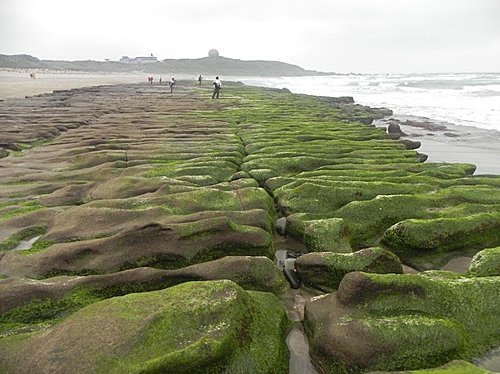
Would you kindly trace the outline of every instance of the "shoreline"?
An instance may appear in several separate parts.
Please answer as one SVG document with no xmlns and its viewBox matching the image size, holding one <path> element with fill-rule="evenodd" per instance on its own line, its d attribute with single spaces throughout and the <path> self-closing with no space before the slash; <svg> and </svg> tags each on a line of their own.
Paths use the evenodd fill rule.
<svg viewBox="0 0 500 374">
<path fill-rule="evenodd" d="M 139 75 L 133 74 L 101 74 L 78 72 L 64 72 L 56 73 L 31 69 L 23 69 L 20 71 L 4 70 L 3 68 L 0 72 L 0 100 L 23 98 L 52 92 L 55 90 L 66 90 L 91 86 L 102 85 L 107 85 L 123 83 L 138 83 L 145 79 L 146 74 Z M 36 75 L 36 79 L 30 78 L 29 73 L 33 71 Z"/>
<path fill-rule="evenodd" d="M 416 150 L 429 156 L 427 162 L 463 162 L 475 164 L 477 168 L 475 174 L 489 174 L 500 175 L 500 165 L 496 160 L 500 159 L 500 132 L 493 130 L 487 130 L 474 127 L 461 126 L 448 123 L 439 122 L 428 118 L 413 116 L 404 116 L 396 114 L 374 122 L 377 127 L 386 127 L 391 118 L 399 122 L 402 129 L 407 135 L 403 138 L 421 142 L 421 147 Z M 132 73 L 100 73 L 65 71 L 51 71 L 32 69 L 0 69 L 0 100 L 15 98 L 22 98 L 51 92 L 55 90 L 63 90 L 101 85 L 108 85 L 124 83 L 138 83 L 145 82 L 148 74 L 140 72 Z M 404 125 L 406 120 L 415 121 L 425 121 L 444 126 L 445 129 L 437 131 Z M 172 75 L 179 79 L 195 79 L 189 75 L 166 73 L 163 78 Z M 29 71 L 35 71 L 37 78 L 33 79 L 29 77 Z M 239 77 L 227 77 L 236 81 Z M 158 79 L 157 74 L 152 74 Z"/>
<path fill-rule="evenodd" d="M 477 168 L 474 175 L 500 175 L 500 141 L 500 132 L 496 130 L 490 130 L 469 126 L 456 125 L 448 122 L 436 121 L 425 117 L 394 115 L 373 122 L 378 127 L 386 127 L 391 123 L 397 123 L 405 134 L 401 138 L 420 142 L 421 146 L 415 150 L 428 155 L 427 162 L 468 163 L 475 164 Z"/>
<path fill-rule="evenodd" d="M 147 83 L 147 76 L 153 75 L 156 83 L 158 79 L 161 76 L 166 84 L 170 77 L 174 76 L 178 79 L 192 78 L 193 77 L 180 74 L 175 74 L 168 72 L 162 75 L 141 72 L 107 73 L 105 72 L 99 73 L 79 71 L 56 71 L 40 69 L 0 69 L 0 100 L 23 98 L 47 93 L 51 93 L 55 90 L 67 90 L 78 88 L 106 85 L 134 83 Z M 36 78 L 34 79 L 30 78 L 30 72 L 35 72 Z"/>
</svg>

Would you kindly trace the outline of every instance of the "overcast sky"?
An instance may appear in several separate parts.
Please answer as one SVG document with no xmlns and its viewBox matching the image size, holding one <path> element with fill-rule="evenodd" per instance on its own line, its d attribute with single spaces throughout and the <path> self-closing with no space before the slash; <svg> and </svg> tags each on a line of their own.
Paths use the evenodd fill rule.
<svg viewBox="0 0 500 374">
<path fill-rule="evenodd" d="M 345 72 L 429 72 L 500 71 L 500 0 L 139 0 L 0 0 L 0 54 L 29 54 L 44 59 L 119 59 L 122 55 L 137 56 L 153 54 L 159 58 L 196 58 L 206 56 L 209 49 L 216 48 L 222 56 L 243 59 L 281 60 L 315 70 Z"/>
</svg>

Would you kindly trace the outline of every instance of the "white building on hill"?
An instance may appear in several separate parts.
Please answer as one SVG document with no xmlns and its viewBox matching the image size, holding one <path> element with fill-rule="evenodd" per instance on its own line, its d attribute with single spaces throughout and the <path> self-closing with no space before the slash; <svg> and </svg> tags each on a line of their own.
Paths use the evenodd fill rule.
<svg viewBox="0 0 500 374">
<path fill-rule="evenodd" d="M 135 57 L 131 58 L 127 56 L 123 56 L 120 60 L 120 62 L 124 63 L 135 64 L 148 63 L 152 63 L 157 62 L 157 57 L 155 57 L 151 52 L 151 55 L 146 57 Z"/>
</svg>

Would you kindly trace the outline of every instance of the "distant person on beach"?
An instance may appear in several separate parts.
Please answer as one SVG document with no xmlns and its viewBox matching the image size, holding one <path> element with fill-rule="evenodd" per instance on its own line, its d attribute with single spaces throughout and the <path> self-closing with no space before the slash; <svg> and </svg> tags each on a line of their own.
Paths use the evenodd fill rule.
<svg viewBox="0 0 500 374">
<path fill-rule="evenodd" d="M 199 86 L 201 86 L 202 80 L 202 75 L 200 74 L 198 78 Z"/>
<path fill-rule="evenodd" d="M 219 94 L 221 89 L 221 80 L 220 82 L 218 75 L 213 82 L 214 87 L 213 96 L 212 94 L 212 99 L 216 97 L 217 99 L 219 98 Z"/>
<path fill-rule="evenodd" d="M 159 81 L 160 86 L 162 82 L 162 78 L 160 75 L 159 80 Z"/>
<path fill-rule="evenodd" d="M 169 83 L 170 89 L 171 89 L 171 93 L 173 93 L 173 87 L 176 83 L 175 79 L 173 76 Z"/>
</svg>

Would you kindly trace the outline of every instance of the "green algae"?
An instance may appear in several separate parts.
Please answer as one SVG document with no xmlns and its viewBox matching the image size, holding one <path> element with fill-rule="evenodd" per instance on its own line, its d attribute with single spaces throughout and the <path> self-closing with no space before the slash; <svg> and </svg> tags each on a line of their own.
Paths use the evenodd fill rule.
<svg viewBox="0 0 500 374">
<path fill-rule="evenodd" d="M 498 277 L 469 277 L 442 271 L 432 271 L 414 275 L 403 275 L 351 272 L 344 277 L 335 296 L 329 295 L 314 301 L 312 306 L 306 306 L 305 326 L 311 341 L 311 355 L 325 372 L 344 373 L 372 371 L 412 370 L 436 367 L 455 359 L 467 360 L 482 355 L 497 346 L 500 338 L 498 296 L 499 298 Z M 327 309 L 332 301 L 340 304 L 340 315 L 330 314 Z"/>
<path fill-rule="evenodd" d="M 5 212 L 0 214 L 0 222 L 8 220 L 12 218 L 16 217 L 45 208 L 45 207 L 41 205 L 36 201 L 26 201 L 19 203 L 9 204 L 12 208 Z"/>
<path fill-rule="evenodd" d="M 41 236 L 47 233 L 47 226 L 33 226 L 21 230 L 15 234 L 6 239 L 0 243 L 0 251 L 4 251 L 11 250 L 15 249 L 22 242 L 36 237 Z M 30 255 L 38 253 L 44 250 L 54 244 L 54 242 L 49 240 L 42 239 L 38 239 L 33 243 L 29 249 L 18 250 L 21 255 Z"/>
<path fill-rule="evenodd" d="M 79 288 L 61 299 L 35 299 L 4 314 L 0 315 L 0 340 L 3 335 L 10 335 L 23 332 L 27 329 L 32 329 L 44 324 L 51 325 L 61 320 L 72 313 L 88 305 L 101 300 L 101 298 L 97 297 L 87 288 Z"/>
<path fill-rule="evenodd" d="M 443 374 L 458 374 L 456 373 L 465 374 L 491 374 L 491 372 L 478 367 L 466 361 L 459 360 L 455 360 L 447 364 L 436 368 L 429 369 L 401 371 L 395 372 L 383 372 L 385 374 Z M 382 372 L 373 372 L 372 374 L 382 374 Z"/>
<path fill-rule="evenodd" d="M 35 227 L 30 227 L 22 230 L 13 235 L 6 239 L 2 242 L 0 242 L 0 251 L 10 250 L 16 248 L 20 243 L 22 241 L 41 235 L 45 234 L 47 231 L 47 227 L 43 226 L 33 226 Z"/>
<path fill-rule="evenodd" d="M 355 201 L 347 204 L 331 215 L 335 217 L 343 218 L 351 231 L 351 245 L 356 248 L 376 244 L 383 232 L 393 225 L 408 219 L 429 219 L 441 217 L 455 217 L 459 211 L 459 207 L 463 208 L 463 217 L 469 216 L 470 211 L 465 204 L 470 204 L 469 207 L 475 206 L 477 210 L 490 211 L 495 209 L 499 201 L 494 188 L 469 186 L 467 187 L 452 187 L 440 190 L 436 193 L 432 194 L 400 195 L 381 195 L 374 199 L 367 201 Z"/>
<path fill-rule="evenodd" d="M 249 187 L 228 191 L 221 190 L 216 188 L 201 188 L 191 187 L 186 191 L 186 187 L 181 187 L 180 191 L 158 197 L 127 199 L 119 199 L 94 201 L 87 204 L 88 207 L 119 209 L 141 210 L 156 207 L 164 209 L 172 215 L 183 215 L 206 211 L 241 211 L 255 209 L 262 209 L 271 213 L 274 211 L 273 201 L 269 195 L 261 188 Z"/>
<path fill-rule="evenodd" d="M 0 340 L 0 346 L 7 350 L 19 347 L 17 354 L 31 356 L 40 349 L 39 340 L 44 339 L 44 346 L 79 341 L 78 345 L 70 344 L 72 352 L 59 356 L 59 367 L 68 368 L 85 357 L 84 368 L 93 371 L 118 372 L 219 372 L 223 371 L 238 372 L 249 367 L 255 372 L 288 373 L 288 353 L 284 340 L 288 325 L 284 309 L 275 295 L 258 292 L 246 292 L 230 281 L 213 281 L 209 282 L 190 282 L 164 290 L 124 296 L 110 299 L 87 306 L 56 324 L 41 335 L 35 332 L 20 340 L 18 336 L 6 337 Z M 15 365 L 16 355 L 3 358 L 8 366 Z M 28 359 L 26 365 L 36 365 Z M 104 336 L 107 341 L 102 341 L 100 336 Z"/>
<path fill-rule="evenodd" d="M 479 277 L 490 276 L 500 276 L 500 247 L 493 248 L 488 248 L 484 249 L 476 254 L 473 258 L 469 267 L 467 274 L 473 276 Z"/>
<path fill-rule="evenodd" d="M 295 267 L 304 284 L 313 288 L 319 289 L 325 292 L 331 292 L 335 291 L 346 274 L 353 271 L 361 271 L 373 273 L 387 273 L 402 274 L 403 271 L 401 263 L 397 256 L 390 252 L 379 247 L 374 247 L 365 249 L 352 253 L 337 253 L 329 252 L 309 253 L 298 258 L 295 262 Z"/>
<path fill-rule="evenodd" d="M 480 246 L 492 246 L 500 244 L 500 213 L 482 213 L 465 217 L 449 218 L 440 218 L 423 220 L 421 219 L 412 219 L 401 221 L 395 225 L 386 230 L 382 239 L 382 243 L 391 248 L 397 249 L 400 253 L 406 250 L 423 251 L 439 250 L 444 251 L 472 248 Z"/>
<path fill-rule="evenodd" d="M 310 219 L 308 215 L 303 213 L 299 213 L 288 216 L 287 223 L 287 232 L 295 238 L 303 242 L 309 252 L 323 252 L 327 251 L 334 252 L 351 252 L 347 236 L 346 228 L 342 220 L 337 218 L 323 219 Z"/>
<path fill-rule="evenodd" d="M 500 199 L 498 192 L 500 178 L 473 177 L 474 165 L 421 163 L 417 152 L 405 150 L 400 142 L 392 140 L 382 130 L 369 127 L 357 121 L 369 123 L 374 114 L 362 107 L 334 107 L 325 99 L 248 87 L 231 86 L 231 96 L 216 104 L 207 99 L 200 100 L 208 110 L 189 110 L 157 116 L 165 124 L 160 136 L 165 136 L 163 146 L 148 156 L 139 155 L 140 160 L 128 161 L 124 152 L 110 152 L 100 149 L 87 158 L 83 154 L 75 158 L 80 167 L 92 167 L 107 163 L 114 168 L 110 173 L 132 172 L 136 164 L 141 176 L 165 183 L 159 191 L 139 199 L 106 199 L 88 204 L 101 209 L 121 209 L 146 211 L 160 206 L 166 215 L 182 215 L 205 211 L 240 212 L 256 208 L 268 211 L 272 222 L 276 217 L 274 203 L 290 221 L 289 233 L 305 243 L 309 251 L 328 251 L 347 252 L 354 249 L 382 243 L 400 255 L 422 251 L 433 252 L 436 257 L 435 266 L 450 252 L 466 248 L 474 251 L 497 243 L 496 229 Z M 126 264 L 125 268 L 149 265 L 161 267 L 184 266 L 188 263 L 174 258 L 144 256 Z M 226 254 L 248 254 L 250 248 L 236 247 L 229 243 L 210 251 L 201 252 L 195 261 L 203 261 Z M 185 241 L 213 238 L 211 229 L 197 231 L 185 225 L 185 229 L 178 238 Z M 387 240 L 394 225 L 404 226 L 409 235 L 393 240 Z M 248 233 L 257 231 L 253 226 L 231 222 L 234 232 Z M 186 355 L 184 363 L 189 368 L 191 357 L 202 356 L 204 343 Z M 272 245 L 266 244 L 260 253 L 272 257 Z M 119 149 L 120 145 L 111 144 L 109 149 Z M 484 221 L 491 227 L 484 232 Z M 472 234 L 467 229 L 480 229 Z M 268 244 L 270 229 L 265 235 Z"/>
<path fill-rule="evenodd" d="M 368 282 L 366 288 L 351 301 L 357 305 L 361 305 L 365 314 L 373 316 L 388 316 L 401 315 L 408 319 L 412 315 L 423 315 L 446 320 L 458 325 L 455 329 L 462 341 L 457 346 L 457 352 L 450 357 L 446 354 L 447 358 L 465 358 L 477 356 L 494 347 L 500 337 L 499 308 L 497 301 L 499 296 L 498 277 L 485 277 L 471 278 L 454 275 L 450 277 L 430 272 L 419 275 L 406 275 L 402 276 L 379 274 L 364 274 Z M 445 362 L 449 360 L 440 355 L 440 360 Z M 421 360 L 421 367 L 430 365 Z M 415 363 L 412 367 L 420 367 Z M 421 329 L 422 334 L 426 329 Z"/>
<path fill-rule="evenodd" d="M 377 370 L 401 368 L 408 368 L 431 367 L 439 365 L 448 358 L 453 358 L 459 356 L 460 348 L 467 344 L 467 336 L 458 324 L 448 319 L 432 318 L 425 316 L 398 316 L 394 317 L 385 317 L 381 319 L 364 319 L 363 321 L 369 328 L 375 339 L 383 346 L 389 345 L 396 348 L 388 357 L 383 354 L 379 357 L 380 366 L 375 368 Z M 391 362 L 386 364 L 384 361 Z"/>
</svg>

